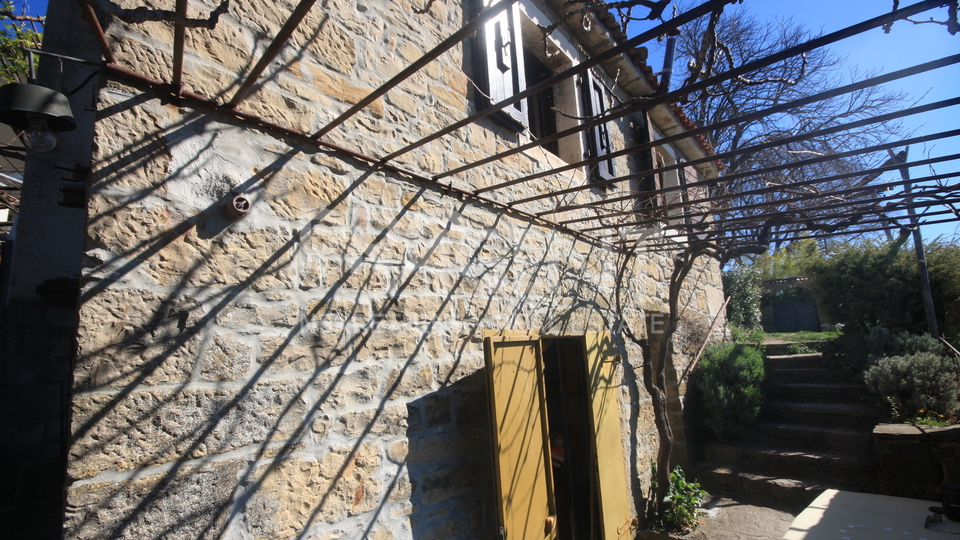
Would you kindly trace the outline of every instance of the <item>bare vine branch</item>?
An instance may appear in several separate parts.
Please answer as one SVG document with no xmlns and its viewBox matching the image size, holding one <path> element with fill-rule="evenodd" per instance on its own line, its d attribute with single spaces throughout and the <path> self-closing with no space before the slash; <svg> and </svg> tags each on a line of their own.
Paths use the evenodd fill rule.
<svg viewBox="0 0 960 540">
<path fill-rule="evenodd" d="M 0 10 L 0 18 L 5 19 L 21 22 L 34 22 L 45 23 L 45 17 L 39 16 L 32 16 L 15 14 L 15 13 L 9 10 Z"/>
<path fill-rule="evenodd" d="M 133 9 L 124 9 L 110 0 L 83 0 L 92 7 L 102 12 L 113 16 L 125 22 L 132 24 L 141 24 L 145 22 L 156 22 L 165 21 L 179 23 L 189 28 L 204 28 L 211 29 L 215 28 L 221 15 L 227 12 L 229 8 L 229 0 L 225 0 L 205 19 L 183 17 L 174 11 L 141 7 Z"/>
</svg>

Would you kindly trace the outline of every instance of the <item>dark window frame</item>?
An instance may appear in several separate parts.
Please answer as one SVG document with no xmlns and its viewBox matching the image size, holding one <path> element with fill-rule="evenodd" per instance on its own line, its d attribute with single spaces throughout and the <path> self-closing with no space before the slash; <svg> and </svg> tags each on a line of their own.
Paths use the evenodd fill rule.
<svg viewBox="0 0 960 540">
<path fill-rule="evenodd" d="M 606 113 L 609 92 L 599 79 L 590 70 L 581 75 L 580 82 L 581 108 L 584 118 L 593 119 Z M 601 157 L 612 153 L 612 148 L 608 121 L 597 125 L 584 131 L 586 158 L 591 159 Z M 590 166 L 588 175 L 591 181 L 596 182 L 615 178 L 615 169 L 613 159 L 606 159 Z"/>
</svg>

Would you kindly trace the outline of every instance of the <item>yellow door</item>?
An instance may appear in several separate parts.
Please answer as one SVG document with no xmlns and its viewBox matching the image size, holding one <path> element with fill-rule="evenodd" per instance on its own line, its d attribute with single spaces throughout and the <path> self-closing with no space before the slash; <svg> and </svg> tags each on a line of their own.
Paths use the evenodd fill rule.
<svg viewBox="0 0 960 540">
<path fill-rule="evenodd" d="M 539 336 L 494 336 L 485 338 L 485 352 L 493 429 L 501 523 L 505 540 L 542 540 L 556 538 L 556 524 L 549 442 L 542 371 L 542 357 Z"/>
<path fill-rule="evenodd" d="M 627 495 L 626 469 L 624 460 L 620 413 L 620 390 L 616 377 L 616 362 L 609 333 L 589 332 L 585 336 L 587 367 L 593 417 L 594 438 L 596 446 L 597 468 L 603 531 L 603 540 L 622 540 L 630 537 L 632 522 Z"/>
</svg>

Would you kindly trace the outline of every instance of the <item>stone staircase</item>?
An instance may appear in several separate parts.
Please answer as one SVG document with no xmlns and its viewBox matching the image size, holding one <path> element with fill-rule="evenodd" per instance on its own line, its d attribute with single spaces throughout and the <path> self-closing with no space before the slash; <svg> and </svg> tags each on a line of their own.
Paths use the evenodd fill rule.
<svg viewBox="0 0 960 540">
<path fill-rule="evenodd" d="M 708 491 L 750 498 L 775 505 L 800 506 L 808 504 L 825 489 L 832 488 L 856 491 L 873 491 L 877 476 L 877 464 L 874 456 L 872 429 L 879 421 L 880 409 L 860 399 L 868 393 L 863 384 L 855 381 L 844 371 L 826 369 L 821 353 L 787 355 L 787 345 L 767 345 L 766 365 L 771 381 L 760 417 L 745 438 L 735 444 L 707 443 L 697 468 L 700 481 Z"/>
</svg>

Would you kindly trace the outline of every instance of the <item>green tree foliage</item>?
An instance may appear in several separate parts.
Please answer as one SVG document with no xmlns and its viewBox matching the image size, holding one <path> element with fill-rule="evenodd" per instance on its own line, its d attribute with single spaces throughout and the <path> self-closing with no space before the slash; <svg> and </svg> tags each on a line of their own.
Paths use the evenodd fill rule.
<svg viewBox="0 0 960 540">
<path fill-rule="evenodd" d="M 745 433 L 747 426 L 757 418 L 764 396 L 762 387 L 765 377 L 763 357 L 757 349 L 741 344 L 720 343 L 708 345 L 703 358 L 691 374 L 691 379 L 701 396 L 703 413 L 706 424 L 721 440 L 729 440 L 740 436 Z"/>
<path fill-rule="evenodd" d="M 739 327 L 749 329 L 759 328 L 761 320 L 760 303 L 762 294 L 761 283 L 761 274 L 755 266 L 737 264 L 731 269 L 723 272 L 722 278 L 725 293 L 731 298 L 728 308 L 728 322 Z"/>
<path fill-rule="evenodd" d="M 809 268 L 813 262 L 821 260 L 823 256 L 816 241 L 812 239 L 803 239 L 758 256 L 753 260 L 753 266 L 757 267 L 762 280 L 768 280 L 801 277 L 806 277 Z"/>
<path fill-rule="evenodd" d="M 882 326 L 893 331 L 906 331 L 920 333 L 926 329 L 926 320 L 923 309 L 916 258 L 913 250 L 901 242 L 883 242 L 875 239 L 837 245 L 829 256 L 814 260 L 807 266 L 808 290 L 816 300 L 820 309 L 829 319 L 843 324 L 846 332 L 867 333 L 873 326 Z M 940 324 L 944 323 L 943 316 L 950 303 L 960 297 L 960 245 L 938 239 L 927 245 L 926 251 L 934 298 Z"/>
<path fill-rule="evenodd" d="M 26 1 L 1 0 L 0 5 L 0 15 L 4 15 L 3 30 L 0 34 L 0 77 L 3 83 L 24 82 L 29 69 L 28 56 L 22 51 L 23 47 L 39 49 L 42 42 L 42 31 L 38 31 L 35 27 L 43 28 L 34 22 L 28 21 L 18 21 L 10 19 L 11 15 L 24 12 Z"/>
</svg>

